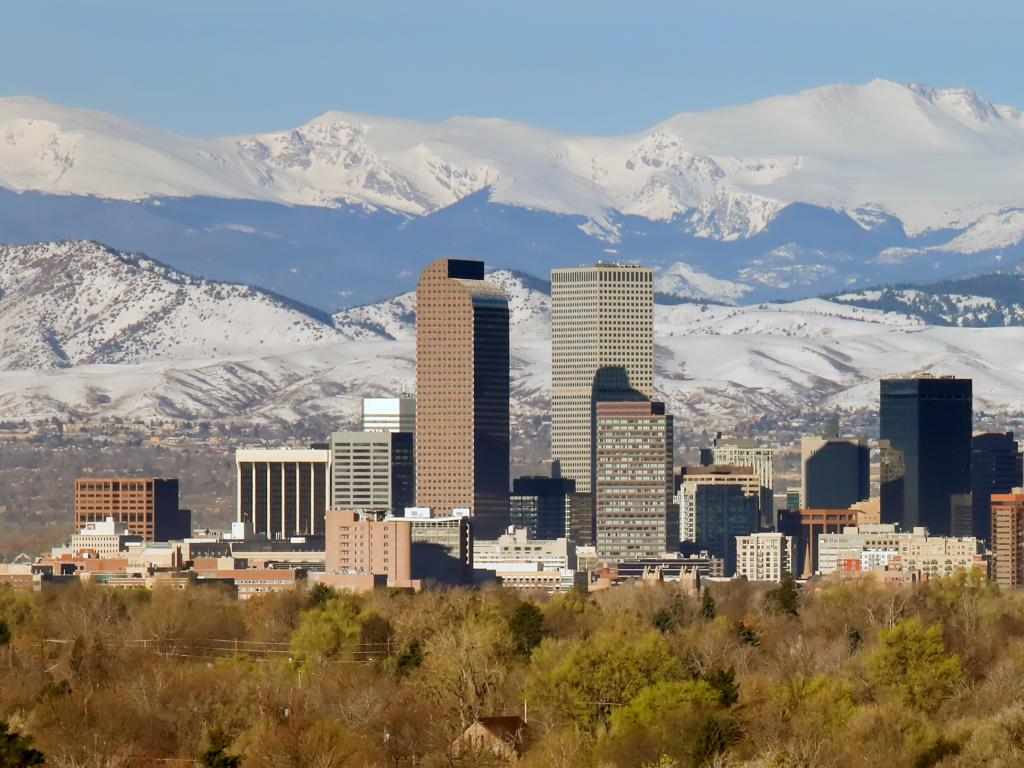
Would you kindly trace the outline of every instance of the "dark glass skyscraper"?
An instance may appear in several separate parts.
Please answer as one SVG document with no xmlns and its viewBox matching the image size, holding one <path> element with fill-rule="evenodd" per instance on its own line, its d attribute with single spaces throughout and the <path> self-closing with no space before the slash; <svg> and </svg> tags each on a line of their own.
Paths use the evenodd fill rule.
<svg viewBox="0 0 1024 768">
<path fill-rule="evenodd" d="M 1021 452 L 1012 432 L 1002 433 L 983 433 L 975 435 L 972 440 L 972 535 L 991 543 L 991 494 L 1009 494 L 1015 488 L 1024 484 Z"/>
<path fill-rule="evenodd" d="M 736 571 L 736 536 L 746 536 L 758 531 L 759 506 L 757 497 L 747 495 L 740 485 L 728 484 L 698 485 L 696 490 L 695 513 L 696 542 L 699 548 L 725 561 L 725 575 L 732 576 Z"/>
<path fill-rule="evenodd" d="M 968 379 L 922 377 L 918 379 L 889 379 L 880 381 L 880 435 L 882 451 L 881 481 L 881 514 L 883 522 L 900 524 L 904 530 L 923 525 L 934 535 L 949 535 L 951 530 L 951 495 L 970 492 L 971 483 L 972 381 Z"/>
</svg>

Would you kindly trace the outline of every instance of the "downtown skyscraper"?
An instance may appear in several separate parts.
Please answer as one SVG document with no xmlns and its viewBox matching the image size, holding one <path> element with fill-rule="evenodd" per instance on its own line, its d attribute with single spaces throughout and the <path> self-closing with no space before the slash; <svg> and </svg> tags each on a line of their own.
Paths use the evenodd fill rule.
<svg viewBox="0 0 1024 768">
<path fill-rule="evenodd" d="M 650 400 L 653 392 L 653 270 L 633 265 L 600 262 L 597 266 L 557 269 L 552 271 L 551 300 L 552 390 L 552 457 L 561 476 L 574 480 L 578 493 L 594 493 L 592 478 L 595 463 L 594 436 L 597 402 Z"/>
<path fill-rule="evenodd" d="M 880 384 L 881 516 L 884 523 L 900 523 L 904 532 L 923 525 L 933 536 L 948 536 L 952 529 L 953 497 L 971 492 L 972 426 L 972 381 L 968 379 L 922 377 L 914 379 L 883 379 Z"/>
<path fill-rule="evenodd" d="M 416 504 L 447 515 L 454 510 L 470 509 L 475 538 L 494 539 L 505 530 L 509 517 L 509 429 L 510 369 L 508 301 L 502 290 L 484 280 L 484 262 L 460 260 L 438 260 L 422 271 L 417 287 L 416 426 Z"/>
</svg>

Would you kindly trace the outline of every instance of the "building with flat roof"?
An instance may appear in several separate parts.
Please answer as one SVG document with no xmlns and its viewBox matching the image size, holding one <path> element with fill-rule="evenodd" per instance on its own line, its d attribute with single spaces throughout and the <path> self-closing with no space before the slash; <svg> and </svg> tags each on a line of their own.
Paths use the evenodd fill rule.
<svg viewBox="0 0 1024 768">
<path fill-rule="evenodd" d="M 801 496 L 803 508 L 818 509 L 847 509 L 853 504 L 867 499 L 870 494 L 869 472 L 870 454 L 866 441 L 852 437 L 826 436 L 803 436 L 801 440 Z"/>
<path fill-rule="evenodd" d="M 774 449 L 760 445 L 753 439 L 733 437 L 725 437 L 719 432 L 712 442 L 711 447 L 700 449 L 700 464 L 704 466 L 720 465 L 751 468 L 752 472 L 758 476 L 760 488 L 758 499 L 759 520 L 761 524 L 771 526 L 775 525 L 774 494 Z"/>
<path fill-rule="evenodd" d="M 236 453 L 236 488 L 237 496 L 236 521 L 248 523 L 254 534 L 279 539 L 308 534 L 323 534 L 325 513 L 331 504 L 331 451 L 327 449 L 239 449 Z"/>
<path fill-rule="evenodd" d="M 752 468 L 726 465 L 702 465 L 697 467 L 689 466 L 678 467 L 675 477 L 675 502 L 679 509 L 680 517 L 680 541 L 696 542 L 696 494 L 698 487 L 709 485 L 735 485 L 741 488 L 744 494 L 759 503 L 762 489 L 760 476 Z"/>
<path fill-rule="evenodd" d="M 698 484 L 695 494 L 696 547 L 724 561 L 724 576 L 733 576 L 736 571 L 736 537 L 749 535 L 759 530 L 759 517 L 758 498 L 746 494 L 741 486 L 734 484 Z"/>
<path fill-rule="evenodd" d="M 991 499 L 993 494 L 1010 494 L 1014 488 L 1024 486 L 1024 467 L 1019 444 L 1014 438 L 1014 432 L 1000 433 L 983 433 L 973 435 L 971 442 L 971 479 L 972 529 L 971 534 L 991 543 Z"/>
<path fill-rule="evenodd" d="M 596 406 L 596 544 L 599 557 L 604 561 L 636 557 L 656 557 L 670 551 L 678 551 L 678 513 L 673 504 L 673 418 L 666 413 L 664 404 L 648 402 L 598 402 Z"/>
<path fill-rule="evenodd" d="M 988 563 L 985 557 L 983 543 L 974 537 L 931 536 L 926 528 L 918 527 L 909 532 L 901 532 L 895 524 L 881 524 L 845 528 L 841 533 L 819 534 L 819 573 L 826 575 L 842 570 L 847 563 L 856 562 L 858 571 L 867 571 L 874 567 L 903 571 L 902 580 L 920 580 L 949 576 L 959 570 L 976 570 L 988 577 Z"/>
<path fill-rule="evenodd" d="M 779 531 L 791 537 L 794 546 L 793 575 L 798 578 L 810 578 L 819 569 L 818 537 L 824 533 L 838 533 L 849 527 L 857 526 L 860 521 L 858 511 L 854 509 L 801 509 L 794 512 L 784 512 L 780 515 Z"/>
<path fill-rule="evenodd" d="M 553 269 L 551 275 L 551 353 L 552 363 L 551 428 L 552 456 L 560 476 L 574 480 L 579 493 L 592 494 L 595 489 L 592 479 L 594 461 L 594 424 L 596 404 L 603 401 L 646 400 L 653 396 L 653 270 L 636 265 L 600 262 L 597 266 Z"/>
<path fill-rule="evenodd" d="M 1013 587 L 1024 584 L 1024 488 L 1016 487 L 1010 493 L 990 495 L 991 512 L 990 532 L 992 553 L 992 578 L 1002 587 Z"/>
<path fill-rule="evenodd" d="M 509 313 L 507 297 L 498 287 L 484 279 L 484 262 L 445 259 L 434 262 L 421 272 L 417 288 L 416 381 L 417 406 L 416 445 L 416 504 L 446 515 L 457 509 L 469 509 L 473 517 L 475 534 L 483 538 L 495 538 L 507 527 L 509 518 L 510 420 L 510 374 Z"/>
<path fill-rule="evenodd" d="M 510 501 L 510 525 L 527 528 L 534 539 L 555 539 L 567 536 L 571 528 L 571 500 L 575 490 L 575 481 L 567 478 L 540 476 L 522 476 L 514 480 L 512 494 Z"/>
<path fill-rule="evenodd" d="M 767 581 L 780 582 L 785 573 L 793 574 L 793 538 L 780 533 L 763 532 L 744 536 L 736 536 L 736 575 L 752 581 Z"/>
<path fill-rule="evenodd" d="M 970 379 L 922 377 L 914 379 L 884 379 L 880 381 L 881 515 L 883 522 L 899 524 L 905 531 L 924 526 L 932 535 L 945 536 L 951 533 L 951 495 L 971 492 L 972 426 L 972 383 Z"/>
<path fill-rule="evenodd" d="M 410 395 L 402 395 L 398 397 L 385 397 L 363 398 L 362 403 L 362 431 L 367 432 L 398 432 L 414 434 L 416 421 L 416 398 Z"/>
<path fill-rule="evenodd" d="M 145 542 L 186 538 L 190 533 L 191 511 L 179 508 L 179 483 L 177 479 L 146 477 L 115 477 L 107 478 L 85 477 L 75 480 L 75 529 L 80 532 L 90 523 L 101 523 L 110 518 L 116 523 L 126 526 L 129 533 L 140 535 Z"/>
<path fill-rule="evenodd" d="M 414 505 L 415 483 L 414 456 L 414 439 L 412 433 L 385 431 L 371 432 L 336 432 L 331 436 L 332 472 L 332 508 L 371 512 L 400 513 L 407 507 Z"/>
</svg>

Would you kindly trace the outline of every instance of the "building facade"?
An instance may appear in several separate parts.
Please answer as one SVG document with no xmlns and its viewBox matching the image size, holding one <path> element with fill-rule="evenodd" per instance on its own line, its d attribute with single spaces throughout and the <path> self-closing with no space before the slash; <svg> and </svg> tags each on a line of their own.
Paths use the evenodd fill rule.
<svg viewBox="0 0 1024 768">
<path fill-rule="evenodd" d="M 883 379 L 880 384 L 880 438 L 882 442 L 881 473 L 881 514 L 883 522 L 900 524 L 904 531 L 923 526 L 933 535 L 944 536 L 951 532 L 951 495 L 971 492 L 972 382 L 968 379 L 922 377 L 917 379 Z"/>
<path fill-rule="evenodd" d="M 90 523 L 103 523 L 110 517 L 116 523 L 126 526 L 129 533 L 140 535 L 145 542 L 187 538 L 191 532 L 191 512 L 179 508 L 179 483 L 177 479 L 116 477 L 112 478 L 78 478 L 75 483 L 75 529 L 80 532 Z"/>
<path fill-rule="evenodd" d="M 510 525 L 528 528 L 531 537 L 551 540 L 566 537 L 570 529 L 571 521 L 571 500 L 575 490 L 575 481 L 567 478 L 540 476 L 525 476 L 514 479 L 510 508 Z"/>
<path fill-rule="evenodd" d="M 1024 488 L 1016 487 L 1009 493 L 992 495 L 990 499 L 991 513 L 990 531 L 992 554 L 992 577 L 1002 587 L 1012 587 L 1024 584 Z"/>
<path fill-rule="evenodd" d="M 374 432 L 335 432 L 331 438 L 332 468 L 332 508 L 401 514 L 406 507 L 415 506 L 414 435 L 405 432 L 378 431 Z"/>
<path fill-rule="evenodd" d="M 680 512 L 680 540 L 686 542 L 695 542 L 697 538 L 696 528 L 697 506 L 696 501 L 697 489 L 702 486 L 713 485 L 734 485 L 740 487 L 745 495 L 753 499 L 758 506 L 760 503 L 762 486 L 760 476 L 754 472 L 752 468 L 726 465 L 704 465 L 697 467 L 681 466 L 675 476 L 676 491 L 675 502 Z"/>
<path fill-rule="evenodd" d="M 761 446 L 754 440 L 742 438 L 724 437 L 719 433 L 714 440 L 711 447 L 700 449 L 700 463 L 705 466 L 724 465 L 739 467 L 750 467 L 753 473 L 758 476 L 760 484 L 758 503 L 759 521 L 766 526 L 775 526 L 774 502 L 774 449 Z"/>
<path fill-rule="evenodd" d="M 236 453 L 236 521 L 249 523 L 254 534 L 274 539 L 305 535 L 322 535 L 324 530 L 325 513 L 331 504 L 331 451 L 327 449 L 239 449 Z"/>
<path fill-rule="evenodd" d="M 641 400 L 653 396 L 653 270 L 633 265 L 600 263 L 594 267 L 554 269 L 551 276 L 551 343 L 552 365 L 551 428 L 552 456 L 560 476 L 574 480 L 578 493 L 593 494 L 594 434 L 595 404 L 602 401 Z"/>
<path fill-rule="evenodd" d="M 736 537 L 736 575 L 752 581 L 767 581 L 780 582 L 784 574 L 793 574 L 793 542 L 791 538 L 781 533 L 769 533 L 765 532 Z"/>
<path fill-rule="evenodd" d="M 1012 432 L 1000 433 L 984 433 L 973 435 L 971 443 L 972 535 L 990 542 L 991 508 L 991 498 L 993 494 L 1010 494 L 1013 488 L 1024 486 L 1024 470 L 1020 448 Z"/>
<path fill-rule="evenodd" d="M 855 509 L 801 509 L 794 512 L 786 511 L 780 515 L 779 530 L 791 538 L 794 546 L 793 575 L 799 578 L 809 578 L 819 571 L 818 537 L 822 534 L 839 533 L 848 528 L 859 525 L 859 512 Z"/>
<path fill-rule="evenodd" d="M 820 509 L 845 509 L 856 503 L 867 499 L 870 495 L 869 469 L 870 465 L 870 452 L 865 440 L 847 437 L 822 437 L 804 436 L 801 440 L 801 496 L 803 508 Z"/>
<path fill-rule="evenodd" d="M 677 512 L 672 501 L 674 484 L 672 468 L 673 438 L 673 421 L 662 403 L 642 402 L 599 402 L 596 406 L 596 542 L 598 556 L 604 560 L 659 556 L 668 551 L 678 551 Z"/>
<path fill-rule="evenodd" d="M 471 510 L 477 536 L 493 539 L 507 527 L 509 514 L 509 403 L 510 391 L 509 314 L 507 298 L 501 290 L 484 279 L 484 262 L 440 259 L 422 271 L 417 288 L 417 345 L 416 504 L 444 515 L 463 508 Z"/>
<path fill-rule="evenodd" d="M 362 398 L 362 431 L 367 432 L 392 432 L 415 433 L 416 417 L 416 401 L 414 397 L 405 395 L 397 397 L 375 398 Z"/>
<path fill-rule="evenodd" d="M 745 493 L 741 486 L 733 484 L 698 485 L 695 496 L 696 536 L 697 547 L 724 561 L 724 575 L 731 576 L 736 573 L 736 537 L 749 535 L 759 531 L 759 516 L 758 499 Z"/>
<path fill-rule="evenodd" d="M 854 570 L 861 571 L 880 569 L 901 570 L 903 580 L 919 580 L 949 576 L 960 570 L 976 569 L 987 576 L 988 567 L 982 542 L 974 537 L 931 536 L 926 529 L 919 527 L 909 532 L 900 532 L 894 524 L 878 524 L 845 528 L 841 533 L 820 534 L 818 538 L 819 556 L 819 573 L 826 575 L 850 569 L 850 563 L 856 563 Z"/>
<path fill-rule="evenodd" d="M 377 519 L 349 509 L 331 509 L 326 516 L 324 573 L 334 576 L 363 576 L 370 575 L 384 577 L 387 586 L 395 588 L 418 588 L 420 584 L 412 579 L 412 549 L 410 521 L 402 519 Z"/>
</svg>

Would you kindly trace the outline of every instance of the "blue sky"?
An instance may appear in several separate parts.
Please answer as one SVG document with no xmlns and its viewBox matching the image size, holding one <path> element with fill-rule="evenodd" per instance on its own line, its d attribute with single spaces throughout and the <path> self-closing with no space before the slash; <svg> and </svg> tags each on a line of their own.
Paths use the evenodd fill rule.
<svg viewBox="0 0 1024 768">
<path fill-rule="evenodd" d="M 536 0 L 370 0 L 363 2 L 192 0 L 5 0 L 0 18 L 0 95 L 33 95 L 61 103 L 111 111 L 153 126 L 201 137 L 291 127 L 331 108 L 434 120 L 457 114 L 498 115 L 564 130 L 598 134 L 636 131 L 681 111 L 727 105 L 834 82 L 865 82 L 874 78 L 969 86 L 995 101 L 1024 107 L 1020 33 L 1024 26 L 1024 3 L 923 0 L 718 0 L 662 2 Z"/>
</svg>

